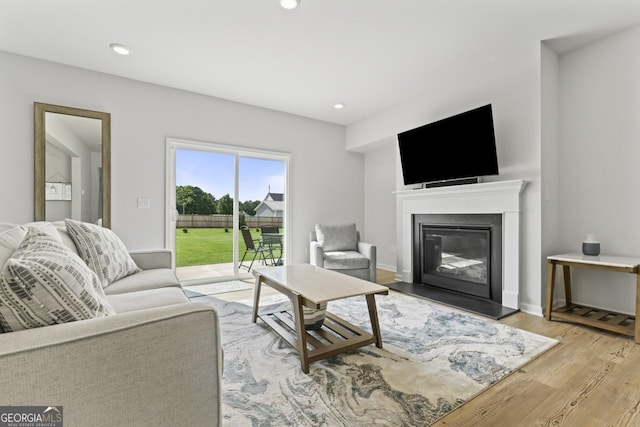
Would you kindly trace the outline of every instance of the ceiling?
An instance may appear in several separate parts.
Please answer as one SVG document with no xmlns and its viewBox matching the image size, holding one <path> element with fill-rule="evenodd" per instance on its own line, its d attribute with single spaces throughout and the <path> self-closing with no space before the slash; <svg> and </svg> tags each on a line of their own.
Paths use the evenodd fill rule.
<svg viewBox="0 0 640 427">
<path fill-rule="evenodd" d="M 185 90 L 340 124 L 349 124 L 424 93 L 457 69 L 467 73 L 521 49 L 535 49 L 541 40 L 554 40 L 551 44 L 557 51 L 566 51 L 594 38 L 640 23 L 640 0 L 304 0 L 293 12 L 280 8 L 277 0 L 64 0 L 0 0 L 0 50 Z M 123 44 L 133 49 L 129 56 L 118 56 L 107 47 L 114 42 Z M 345 109 L 334 110 L 335 103 L 345 103 Z"/>
</svg>

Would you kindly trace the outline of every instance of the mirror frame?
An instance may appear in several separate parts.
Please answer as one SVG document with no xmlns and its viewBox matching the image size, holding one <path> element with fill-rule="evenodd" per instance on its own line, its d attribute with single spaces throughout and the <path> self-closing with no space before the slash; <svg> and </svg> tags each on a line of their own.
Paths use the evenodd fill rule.
<svg viewBox="0 0 640 427">
<path fill-rule="evenodd" d="M 35 102 L 34 107 L 34 221 L 46 221 L 45 182 L 46 164 L 46 113 L 55 113 L 96 119 L 101 120 L 102 158 L 102 188 L 103 192 L 102 227 L 111 228 L 111 117 L 110 113 L 75 108 L 50 104 Z"/>
</svg>

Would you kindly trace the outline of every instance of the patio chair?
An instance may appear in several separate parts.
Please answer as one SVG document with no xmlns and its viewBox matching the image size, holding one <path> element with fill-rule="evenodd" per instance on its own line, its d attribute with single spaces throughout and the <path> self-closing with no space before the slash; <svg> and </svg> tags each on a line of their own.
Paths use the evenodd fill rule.
<svg viewBox="0 0 640 427">
<path fill-rule="evenodd" d="M 267 263 L 267 253 L 271 253 L 271 249 L 263 244 L 262 240 L 258 239 L 253 239 L 250 231 L 248 227 L 244 226 L 240 228 L 246 248 L 240 263 L 239 268 L 245 267 L 249 271 L 250 271 L 254 262 L 258 256 L 260 256 L 264 265 Z M 249 254 L 254 254 L 249 265 L 250 266 L 243 265 L 243 263 L 248 253 Z M 270 258 L 273 258 L 272 253 Z"/>
<path fill-rule="evenodd" d="M 261 229 L 263 245 L 271 249 L 271 256 L 273 265 L 281 265 L 283 255 L 282 234 L 281 234 L 278 226 L 264 225 L 266 226 L 261 226 Z M 274 254 L 274 251 L 277 251 L 278 255 L 277 260 Z"/>
</svg>

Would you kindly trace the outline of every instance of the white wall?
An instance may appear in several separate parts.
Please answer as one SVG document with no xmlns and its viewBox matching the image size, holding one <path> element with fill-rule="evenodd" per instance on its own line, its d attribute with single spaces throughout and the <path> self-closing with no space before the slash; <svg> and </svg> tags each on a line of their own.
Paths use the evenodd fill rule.
<svg viewBox="0 0 640 427">
<path fill-rule="evenodd" d="M 0 174 L 3 184 L 0 188 L 0 221 L 21 223 L 33 220 L 33 103 L 37 101 L 111 113 L 112 125 L 112 228 L 130 249 L 139 249 L 164 247 L 165 195 L 165 140 L 168 136 L 186 139 L 285 152 L 291 153 L 292 188 L 287 191 L 292 203 L 290 256 L 293 262 L 308 262 L 308 233 L 316 222 L 356 222 L 359 228 L 364 228 L 363 154 L 345 152 L 344 127 L 288 114 L 53 63 L 0 52 L 0 128 L 2 132 L 0 143 Z M 151 201 L 151 209 L 137 209 L 136 204 L 137 197 L 148 197 Z"/>
<path fill-rule="evenodd" d="M 377 254 L 377 264 L 379 268 L 396 271 L 396 249 L 395 245 L 396 237 L 395 205 L 396 201 L 393 193 L 396 188 L 395 180 L 388 178 L 395 175 L 396 166 L 395 164 L 396 152 L 394 143 L 389 143 L 381 146 L 377 149 L 365 153 L 365 168 L 364 172 L 365 190 L 365 220 L 363 234 L 363 240 L 376 244 Z"/>
<path fill-rule="evenodd" d="M 640 232 L 637 226 L 640 215 L 640 201 L 637 196 L 640 179 L 640 77 L 640 27 L 635 27 L 560 56 L 559 61 L 560 78 L 559 91 L 560 138 L 559 165 L 560 251 L 580 251 L 581 243 L 588 233 L 594 233 L 600 242 L 603 253 L 640 257 Z M 573 298 L 576 302 L 628 313 L 635 313 L 635 275 L 580 269 L 575 271 L 574 283 L 581 282 L 581 286 L 574 286 Z"/>
<path fill-rule="evenodd" d="M 539 44 L 533 44 L 530 50 L 517 52 L 502 61 L 493 62 L 480 69 L 467 69 L 451 74 L 449 80 L 434 82 L 430 91 L 404 103 L 348 126 L 346 143 L 348 149 L 362 152 L 383 150 L 379 145 L 387 145 L 386 150 L 397 152 L 397 133 L 458 113 L 489 103 L 493 105 L 500 175 L 486 181 L 521 179 L 528 182 L 522 197 L 521 270 L 520 309 L 541 315 L 543 298 L 541 292 L 543 278 L 540 260 L 541 244 L 540 187 L 541 141 L 540 94 L 540 53 Z M 365 192 L 368 196 L 376 191 L 368 186 L 381 182 L 396 183 L 396 189 L 402 189 L 397 153 L 393 168 L 382 168 L 374 183 L 365 179 Z M 380 203 L 375 206 L 376 215 L 388 221 L 398 221 L 395 204 Z M 379 257 L 385 259 L 394 258 L 395 241 L 381 240 L 377 242 Z M 367 154 L 365 170 L 373 169 L 379 161 L 378 156 Z M 374 233 L 368 225 L 379 227 L 380 221 L 369 220 L 370 208 L 368 204 L 365 234 Z"/>
</svg>

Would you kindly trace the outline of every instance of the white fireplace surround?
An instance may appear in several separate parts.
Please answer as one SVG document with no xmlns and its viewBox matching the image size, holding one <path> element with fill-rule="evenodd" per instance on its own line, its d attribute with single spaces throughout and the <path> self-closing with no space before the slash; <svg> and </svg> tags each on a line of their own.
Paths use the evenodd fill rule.
<svg viewBox="0 0 640 427">
<path fill-rule="evenodd" d="M 420 214 L 502 214 L 502 306 L 518 309 L 519 294 L 520 222 L 520 198 L 526 182 L 521 180 L 510 181 L 488 182 L 464 185 L 400 191 L 396 192 L 397 207 L 400 214 L 400 231 L 397 244 L 399 251 L 398 258 L 401 280 L 410 284 L 413 280 L 412 252 L 413 248 L 413 215 Z"/>
</svg>

